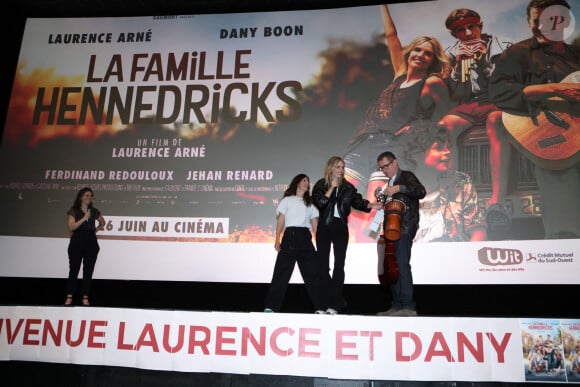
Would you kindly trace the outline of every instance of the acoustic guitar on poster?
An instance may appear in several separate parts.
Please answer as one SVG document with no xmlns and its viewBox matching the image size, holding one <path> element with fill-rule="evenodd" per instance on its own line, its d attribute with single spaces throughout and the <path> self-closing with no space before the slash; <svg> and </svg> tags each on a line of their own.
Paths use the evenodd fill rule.
<svg viewBox="0 0 580 387">
<path fill-rule="evenodd" d="M 539 114 L 534 118 L 524 114 L 502 113 L 502 120 L 512 144 L 533 162 L 543 168 L 553 170 L 560 170 L 568 168 L 580 161 L 580 103 L 576 102 L 566 101 L 558 97 L 554 97 L 545 102 Z M 564 78 L 560 83 L 580 83 L 580 71 L 576 71 Z"/>
</svg>

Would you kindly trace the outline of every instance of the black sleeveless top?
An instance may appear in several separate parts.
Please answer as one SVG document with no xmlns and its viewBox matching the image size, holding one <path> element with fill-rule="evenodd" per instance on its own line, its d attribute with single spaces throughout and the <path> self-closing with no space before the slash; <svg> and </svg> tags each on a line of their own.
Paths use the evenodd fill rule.
<svg viewBox="0 0 580 387">
<path fill-rule="evenodd" d="M 388 87 L 384 89 L 371 105 L 367 111 L 366 115 L 360 126 L 359 134 L 370 133 L 389 132 L 393 134 L 402 127 L 418 120 L 430 120 L 434 111 L 435 105 L 425 108 L 421 105 L 421 91 L 425 83 L 425 78 L 409 87 L 401 88 L 401 84 L 405 81 L 407 75 L 402 75 L 392 81 Z"/>
</svg>

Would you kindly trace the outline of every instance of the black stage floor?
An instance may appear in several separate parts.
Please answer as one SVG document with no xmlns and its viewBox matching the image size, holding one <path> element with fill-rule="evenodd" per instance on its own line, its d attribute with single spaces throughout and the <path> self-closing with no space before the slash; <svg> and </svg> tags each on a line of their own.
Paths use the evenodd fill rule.
<svg viewBox="0 0 580 387">
<path fill-rule="evenodd" d="M 580 295 L 580 286 L 576 285 L 415 285 L 415 296 L 419 315 L 439 317 L 487 317 L 580 318 L 580 310 L 573 301 Z M 217 283 L 197 282 L 174 282 L 114 280 L 104 280 L 94 279 L 91 300 L 94 306 L 110 307 L 168 309 L 174 310 L 248 312 L 261 311 L 268 284 Z M 65 296 L 65 279 L 0 277 L 0 305 L 32 305 L 53 306 L 63 304 Z M 345 313 L 356 315 L 374 315 L 378 312 L 389 308 L 389 289 L 376 285 L 345 285 L 344 294 L 348 307 Z M 293 313 L 313 313 L 303 284 L 290 284 L 282 312 Z"/>
</svg>

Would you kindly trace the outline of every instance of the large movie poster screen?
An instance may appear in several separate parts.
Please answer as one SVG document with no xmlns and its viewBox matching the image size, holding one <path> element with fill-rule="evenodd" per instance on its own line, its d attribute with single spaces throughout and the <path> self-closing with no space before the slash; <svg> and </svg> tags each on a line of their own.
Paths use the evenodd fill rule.
<svg viewBox="0 0 580 387">
<path fill-rule="evenodd" d="M 579 284 L 580 254 L 578 101 L 561 100 L 535 111 L 522 111 L 511 94 L 552 70 L 550 65 L 524 70 L 509 49 L 539 33 L 557 47 L 577 46 L 580 37 L 575 23 L 580 4 L 572 1 L 570 9 L 557 4 L 535 24 L 527 14 L 527 0 L 459 1 L 447 0 L 307 11 L 103 18 L 27 19 L 0 149 L 0 267 L 3 276 L 62 277 L 67 269 L 67 213 L 79 188 L 90 187 L 95 193 L 94 204 L 106 218 L 106 228 L 98 233 L 101 247 L 95 278 L 235 282 L 269 282 L 276 254 L 274 243 L 276 207 L 293 176 L 305 172 L 313 183 L 322 177 L 326 160 L 335 155 L 345 159 L 347 178 L 367 200 L 377 201 L 376 192 L 387 183 L 377 164 L 377 156 L 388 149 L 396 154 L 401 168 L 414 171 L 427 189 L 411 260 L 416 284 Z M 382 213 L 353 211 L 349 219 L 350 236 L 346 266 L 346 283 L 377 284 L 377 245 L 381 232 Z M 411 80 L 401 71 L 428 62 L 435 65 L 428 73 L 444 82 L 445 91 L 430 87 L 430 79 Z M 554 83 L 580 83 L 578 55 L 565 70 L 554 65 Z M 415 54 L 425 41 L 432 49 L 429 58 Z M 520 73 L 533 74 L 516 85 Z"/>
</svg>

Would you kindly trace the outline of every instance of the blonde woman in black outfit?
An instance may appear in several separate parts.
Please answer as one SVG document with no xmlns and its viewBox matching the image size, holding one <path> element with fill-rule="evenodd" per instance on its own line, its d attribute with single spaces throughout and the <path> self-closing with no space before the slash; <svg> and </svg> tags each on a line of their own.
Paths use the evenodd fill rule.
<svg viewBox="0 0 580 387">
<path fill-rule="evenodd" d="M 373 209 L 378 209 L 383 206 L 379 203 L 371 203 L 362 196 L 353 185 L 345 179 L 345 162 L 341 157 L 333 156 L 327 161 L 323 178 L 317 181 L 312 192 L 313 202 L 318 209 L 320 214 L 316 237 L 320 274 L 323 292 L 327 294 L 327 298 L 329 302 L 328 314 L 336 314 L 345 310 L 346 304 L 342 294 L 345 278 L 344 268 L 349 237 L 348 218 L 352 208 L 365 212 L 369 212 Z M 332 244 L 334 252 L 334 262 L 333 273 L 330 278 L 330 249 Z"/>
</svg>

